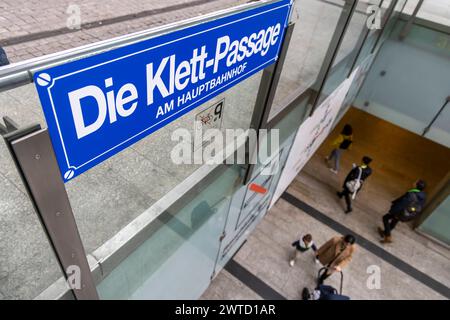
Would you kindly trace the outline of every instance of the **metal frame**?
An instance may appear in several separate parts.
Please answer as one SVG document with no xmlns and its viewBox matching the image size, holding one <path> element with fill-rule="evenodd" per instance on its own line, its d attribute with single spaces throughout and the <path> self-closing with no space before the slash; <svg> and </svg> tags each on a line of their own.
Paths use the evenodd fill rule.
<svg viewBox="0 0 450 320">
<path fill-rule="evenodd" d="M 449 244 L 437 239 L 421 230 L 420 227 L 425 221 L 429 217 L 433 214 L 434 210 L 438 208 L 450 195 L 450 171 L 441 181 L 434 190 L 431 195 L 430 200 L 426 205 L 424 209 L 419 218 L 414 221 L 413 227 L 416 232 L 437 243 L 447 248 L 450 248 Z"/>
<path fill-rule="evenodd" d="M 338 32 L 338 26 L 336 29 L 331 41 L 320 72 L 315 82 L 310 85 L 306 90 L 301 88 L 300 88 L 290 96 L 281 111 L 271 118 L 267 124 L 267 128 L 272 128 L 287 114 L 291 111 L 302 101 L 306 98 L 310 99 L 306 109 L 307 113 L 311 115 L 314 110 L 312 101 L 314 100 L 322 94 L 320 91 L 325 83 L 329 74 L 324 71 L 329 68 L 329 73 L 333 72 L 332 60 L 340 48 L 335 44 L 339 42 L 340 38 L 345 36 L 346 27 L 344 31 L 345 21 L 351 22 L 351 17 L 347 13 L 343 11 L 337 24 L 340 28 L 341 32 Z M 394 0 L 390 5 L 383 18 L 383 25 L 382 29 L 378 31 L 378 36 L 371 51 L 373 53 L 384 29 L 385 24 L 389 19 L 389 9 L 390 7 L 394 8 L 398 0 Z M 362 34 L 360 39 L 358 41 L 361 41 L 357 54 L 356 54 L 351 68 L 348 75 L 350 75 L 353 70 L 358 59 L 362 48 L 370 32 L 370 29 L 366 34 Z M 386 0 L 381 0 L 380 7 L 384 2 Z M 356 6 L 353 10 L 356 11 Z M 318 90 L 314 88 L 320 88 Z"/>
<path fill-rule="evenodd" d="M 424 1 L 425 0 L 419 0 L 419 1 L 410 17 L 407 22 L 402 29 L 399 35 L 399 39 L 402 40 L 404 40 L 407 36 L 411 30 L 414 23 L 416 17 Z"/>
<path fill-rule="evenodd" d="M 117 266 L 166 222 L 174 218 L 173 212 L 177 212 L 203 190 L 207 188 L 208 184 L 222 172 L 227 166 L 224 163 L 211 169 L 205 168 L 208 172 L 205 176 L 200 177 L 201 173 L 195 173 L 172 190 L 172 192 L 156 203 L 150 208 L 120 232 L 125 233 L 125 229 L 133 230 L 133 234 L 130 234 L 124 242 L 117 239 L 123 239 L 123 234 L 118 235 L 109 241 L 99 248 L 92 254 L 100 270 L 100 275 L 94 279 L 97 284 L 108 275 Z M 264 70 L 260 86 L 259 92 L 266 90 L 269 95 L 270 92 L 270 83 L 277 79 L 274 64 Z M 260 101 L 255 104 L 252 124 L 256 129 L 262 121 L 256 121 L 260 115 L 264 118 L 265 112 L 264 105 Z M 133 224 L 141 219 L 139 230 L 135 230 Z M 285 36 L 292 31 L 292 26 L 286 31 Z M 166 208 L 158 213 L 154 213 L 162 208 Z M 154 223 L 157 219 L 163 224 Z M 182 193 L 177 189 L 185 189 Z M 279 60 L 284 59 L 281 54 Z M 187 190 L 185 186 L 190 186 Z M 193 179 L 197 181 L 190 181 Z"/>
<path fill-rule="evenodd" d="M 211 182 L 212 182 L 230 166 L 225 164 L 215 165 L 216 166 L 205 165 L 200 168 L 173 189 L 132 221 L 118 233 L 87 257 L 91 259 L 92 270 L 94 277 L 94 282 L 97 286 L 104 279 L 123 261 L 164 225 L 173 219 L 177 219 L 176 213 L 180 210 L 201 192 L 207 188 Z M 37 298 L 42 299 L 57 296 L 63 299 L 67 299 L 67 289 L 61 286 L 57 281 L 42 294 Z M 179 220 L 175 222 L 179 228 L 176 232 L 187 239 L 194 231 L 188 226 Z M 238 188 L 242 185 L 239 181 L 233 188 Z M 219 203 L 224 200 L 222 198 Z"/>
<path fill-rule="evenodd" d="M 360 45 L 354 60 L 350 70 L 348 74 L 349 77 L 352 72 L 353 72 L 355 68 L 363 48 L 366 43 L 366 42 L 369 37 L 371 30 L 368 28 L 366 32 L 363 37 L 362 42 Z M 379 4 L 377 5 L 381 8 L 385 0 L 381 0 Z M 380 33 L 381 33 L 383 29 L 383 27 L 380 27 L 382 28 L 377 31 Z M 371 54 L 373 49 L 373 47 L 371 50 Z"/>
<path fill-rule="evenodd" d="M 80 288 L 71 288 L 76 299 L 80 300 L 93 299 L 99 299 L 89 265 L 73 214 L 67 193 L 59 171 L 56 159 L 47 129 L 41 129 L 40 125 L 34 125 L 26 128 L 12 131 L 4 136 L 5 141 L 17 168 L 31 201 L 58 261 L 65 278 L 69 279 L 73 276 L 79 276 Z M 80 273 L 69 274 L 72 266 L 78 266 Z"/>
<path fill-rule="evenodd" d="M 393 0 L 390 5 L 383 19 L 384 20 L 382 28 L 379 32 L 376 40 L 370 52 L 370 54 L 374 54 L 375 56 L 373 61 L 375 61 L 376 58 L 380 50 L 382 43 L 378 46 L 385 31 L 385 27 L 386 27 L 389 20 L 391 18 L 395 8 L 398 2 L 398 0 Z M 366 80 L 366 77 L 362 82 L 356 94 L 358 97 L 359 93 L 364 85 Z M 373 65 L 372 61 L 372 65 L 368 68 L 368 74 Z M 356 58 L 356 62 L 358 60 L 359 56 L 359 54 Z M 383 0 L 381 4 L 381 6 L 384 1 L 385 0 Z"/>
<path fill-rule="evenodd" d="M 369 36 L 371 29 L 367 28 L 366 32 L 361 33 L 360 37 L 357 42 L 357 46 L 356 47 L 358 48 L 355 53 L 354 58 L 349 71 L 347 75 L 347 77 L 351 75 L 352 71 L 353 72 L 359 57 L 361 53 L 363 47 L 366 42 L 366 41 Z M 379 2 L 378 6 L 381 7 L 383 4 L 385 0 L 378 0 Z"/>
<path fill-rule="evenodd" d="M 424 19 L 416 16 L 414 19 L 413 27 L 415 25 L 434 30 L 435 31 L 447 34 L 450 34 L 450 26 L 441 24 L 440 23 Z M 402 12 L 399 16 L 399 19 L 407 22 L 411 16 Z"/>
<path fill-rule="evenodd" d="M 45 232 L 55 253 L 59 264 L 66 279 L 71 277 L 67 272 L 67 267 L 77 265 L 81 271 L 81 289 L 72 289 L 75 299 L 99 299 L 95 284 L 99 282 L 116 266 L 146 239 L 150 231 L 155 228 L 155 224 L 148 223 L 141 232 L 135 233 L 125 245 L 102 259 L 102 254 L 105 250 L 97 250 L 90 257 L 95 279 L 93 277 L 77 227 L 66 191 L 60 175 L 48 133 L 46 129 L 41 130 L 39 125 L 12 133 L 5 137 L 20 174 Z M 0 70 L 0 92 L 9 89 L 27 84 L 33 81 L 33 73 L 41 69 L 79 59 L 177 30 L 232 14 L 263 6 L 278 1 L 264 0 L 256 3 L 250 3 L 152 29 L 45 56 L 6 66 Z M 209 179 L 216 177 L 218 172 L 225 169 L 226 165 L 221 165 L 212 170 L 200 181 L 195 181 L 190 191 L 177 192 L 178 199 L 168 207 L 166 211 L 158 213 L 158 219 L 165 221 L 173 217 L 170 211 L 178 209 L 193 197 L 198 194 L 199 190 L 207 186 Z M 5 121 L 7 127 L 1 128 L 4 133 L 10 130 L 10 122 Z M 67 293 L 63 293 L 60 297 L 71 298 Z"/>
<path fill-rule="evenodd" d="M 35 126 L 15 133 L 8 137 L 13 156 L 17 153 L 16 163 L 38 214 L 50 240 L 65 275 L 66 265 L 70 263 L 83 266 L 82 274 L 87 274 L 92 277 L 67 196 L 58 171 L 52 173 L 46 169 L 58 169 L 46 130 L 39 130 L 40 127 Z M 84 57 L 160 35 L 184 27 L 218 18 L 225 15 L 261 6 L 273 1 L 262 1 L 216 12 L 188 20 L 79 48 L 8 66 L 0 70 L 0 91 L 32 82 L 33 72 L 49 66 Z M 320 91 L 315 91 L 313 86 L 292 98 L 277 116 L 267 121 L 288 48 L 294 25 L 290 25 L 286 31 L 281 54 L 276 64 L 264 70 L 252 119 L 252 129 L 273 128 L 285 115 L 296 107 L 298 103 L 315 95 L 315 102 L 317 102 L 329 73 L 358 1 L 353 0 L 350 12 L 343 11 L 340 17 L 320 73 L 321 77 L 315 84 L 320 84 Z M 153 233 L 156 227 L 150 220 L 145 220 L 147 224 L 141 225 L 139 230 L 129 228 L 125 231 L 132 231 L 122 243 L 115 242 L 107 243 L 93 253 L 94 263 L 99 274 L 89 281 L 80 291 L 74 290 L 74 294 L 79 299 L 88 298 L 98 298 L 95 286 Z M 173 218 L 172 212 L 178 210 L 202 190 L 207 187 L 209 182 L 225 169 L 226 165 L 219 165 L 200 178 L 189 190 L 183 190 L 182 196 L 176 199 L 172 196 L 162 200 L 143 214 L 155 215 L 163 221 Z M 244 184 L 250 178 L 255 165 L 250 165 L 245 174 Z M 48 201 L 48 196 L 54 188 L 59 196 Z M 72 248 L 76 251 L 75 258 L 80 262 L 74 263 L 72 255 L 66 248 Z M 386 24 L 398 2 L 394 0 L 391 5 L 392 9 L 387 16 Z M 162 212 L 155 212 L 161 208 L 161 203 L 172 203 Z M 70 228 L 74 233 L 60 227 L 61 224 L 74 225 Z M 373 49 L 375 49 L 384 31 L 384 25 Z M 180 185 L 173 190 L 175 194 L 185 187 Z M 74 242 L 64 243 L 59 241 L 72 238 Z M 48 167 L 44 170 L 37 170 L 37 165 Z M 58 210 L 57 206 L 63 206 L 64 210 Z M 47 228 L 51 228 L 52 232 L 47 232 Z M 37 153 L 43 156 L 36 158 Z M 190 179 L 187 184 L 193 183 Z M 149 219 L 148 216 L 141 219 Z M 64 229 L 64 235 L 60 234 Z"/>
<path fill-rule="evenodd" d="M 423 131 L 422 136 L 425 136 L 429 131 L 437 119 L 444 110 L 449 103 L 450 101 L 450 96 L 447 96 L 447 97 L 444 103 L 436 114 L 431 121 L 427 126 L 428 127 L 425 127 Z"/>
<path fill-rule="evenodd" d="M 374 44 L 373 49 L 372 47 L 371 53 L 375 53 L 381 40 L 386 31 L 386 28 L 390 19 L 391 19 L 393 13 L 398 2 L 398 0 L 393 0 L 390 5 L 384 17 L 383 18 L 383 24 L 382 28 L 379 33 L 377 39 Z"/>
<path fill-rule="evenodd" d="M 432 213 L 450 194 L 450 172 L 448 172 L 446 176 L 442 179 L 429 196 L 430 200 L 429 200 L 419 218 L 414 221 L 414 228 L 418 228 Z"/>
<path fill-rule="evenodd" d="M 348 0 L 345 5 L 338 21 L 336 29 L 331 41 L 321 69 L 318 76 L 319 86 L 318 90 L 311 95 L 309 103 L 312 107 L 311 108 L 310 115 L 312 115 L 314 111 L 317 107 L 325 84 L 332 69 L 334 60 L 335 60 L 343 39 L 345 35 L 358 2 L 358 0 Z"/>
<path fill-rule="evenodd" d="M 249 165 L 244 177 L 243 184 L 247 184 L 250 180 L 254 169 L 256 165 L 251 163 L 250 159 L 256 159 L 256 155 L 259 143 L 259 129 L 267 129 L 267 121 L 269 116 L 276 90 L 287 53 L 295 24 L 291 22 L 286 29 L 284 36 L 280 53 L 277 62 L 264 70 L 263 73 L 260 86 L 258 92 L 254 110 L 251 121 L 250 128 L 256 130 L 257 138 L 256 146 L 250 146 L 247 139 L 246 150 L 249 150 L 249 154 L 247 160 Z"/>
<path fill-rule="evenodd" d="M 310 96 L 314 90 L 311 86 L 305 90 L 302 88 L 296 92 L 298 94 L 293 94 L 283 108 L 273 117 L 270 120 L 267 124 L 267 128 L 270 129 L 276 127 L 279 122 L 288 114 L 306 99 L 309 100 Z M 306 115 L 310 112 L 305 112 L 300 120 L 304 120 Z"/>
<path fill-rule="evenodd" d="M 261 119 L 267 119 L 271 104 L 267 103 L 273 98 L 274 90 L 281 74 L 281 67 L 285 56 L 280 55 L 279 59 L 276 66 L 272 66 L 264 70 L 260 86 L 258 97 L 259 101 L 256 104 L 252 120 L 252 128 L 263 128 L 261 127 L 271 128 L 273 124 L 277 123 L 288 111 L 295 107 L 295 103 L 308 97 L 311 92 L 311 89 L 294 98 L 289 104 L 290 108 L 285 108 L 280 115 L 278 115 L 268 123 Z M 107 253 L 112 249 L 106 244 L 93 254 L 101 265 L 103 279 L 108 274 L 124 259 L 132 252 L 155 231 L 155 226 L 149 222 L 137 233 L 136 233 L 123 245 L 113 250 L 113 252 Z M 217 176 L 213 171 L 197 182 L 190 190 L 186 192 L 166 209 L 164 210 L 164 214 L 170 214 L 165 219 L 170 218 L 171 214 L 168 212 L 173 212 L 179 209 L 202 189 L 208 185 L 206 181 Z M 288 45 L 283 44 L 283 50 L 287 50 Z M 278 79 L 275 79 L 275 74 L 279 71 Z M 251 172 L 247 170 L 246 175 L 251 176 Z M 164 207 L 158 202 L 157 207 Z M 168 200 L 162 199 L 163 203 Z M 151 207 L 148 211 L 152 211 Z"/>
</svg>

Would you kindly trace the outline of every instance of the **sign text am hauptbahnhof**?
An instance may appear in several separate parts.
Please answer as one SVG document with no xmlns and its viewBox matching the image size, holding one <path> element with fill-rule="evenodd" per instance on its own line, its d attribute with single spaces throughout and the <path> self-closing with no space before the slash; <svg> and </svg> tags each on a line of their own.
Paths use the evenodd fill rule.
<svg viewBox="0 0 450 320">
<path fill-rule="evenodd" d="M 44 70 L 35 74 L 34 78 L 46 119 L 52 142 L 62 175 L 66 181 L 85 171 L 174 120 L 236 84 L 275 62 L 278 57 L 288 19 L 291 2 L 286 0 L 242 12 L 163 35 L 134 44 Z"/>
</svg>

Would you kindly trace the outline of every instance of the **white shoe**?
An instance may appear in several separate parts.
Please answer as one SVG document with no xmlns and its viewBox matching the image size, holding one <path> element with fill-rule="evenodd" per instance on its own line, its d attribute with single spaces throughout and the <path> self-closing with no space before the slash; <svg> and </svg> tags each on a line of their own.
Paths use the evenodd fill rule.
<svg viewBox="0 0 450 320">
<path fill-rule="evenodd" d="M 289 263 L 291 267 L 293 267 L 295 263 L 294 260 L 291 260 Z"/>
<path fill-rule="evenodd" d="M 328 169 L 335 174 L 338 174 L 338 171 L 332 168 Z"/>
</svg>

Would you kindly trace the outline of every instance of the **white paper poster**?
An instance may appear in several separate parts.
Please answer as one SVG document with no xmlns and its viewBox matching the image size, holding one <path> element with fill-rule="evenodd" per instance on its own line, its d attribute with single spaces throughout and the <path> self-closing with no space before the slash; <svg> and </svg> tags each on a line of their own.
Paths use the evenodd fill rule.
<svg viewBox="0 0 450 320">
<path fill-rule="evenodd" d="M 307 162 L 316 151 L 331 131 L 335 119 L 343 103 L 347 93 L 353 80 L 352 76 L 341 83 L 341 85 L 314 111 L 313 115 L 303 122 L 297 133 L 285 166 L 282 173 L 276 190 L 272 199 L 271 208 L 291 183 Z"/>
</svg>

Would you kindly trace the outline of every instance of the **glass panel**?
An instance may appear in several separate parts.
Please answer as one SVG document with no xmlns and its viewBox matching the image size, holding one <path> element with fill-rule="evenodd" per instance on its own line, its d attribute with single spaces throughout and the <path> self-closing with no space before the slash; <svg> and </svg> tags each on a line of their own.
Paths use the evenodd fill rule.
<svg viewBox="0 0 450 320">
<path fill-rule="evenodd" d="M 450 101 L 447 101 L 445 106 L 429 130 L 424 136 L 428 138 L 437 142 L 450 148 Z"/>
<path fill-rule="evenodd" d="M 262 73 L 262 71 L 201 106 L 143 140 L 68 183 L 66 187 L 83 243 L 88 254 L 93 252 L 145 210 L 197 169 L 201 165 L 176 165 L 171 161 L 170 154 L 173 147 L 180 142 L 171 140 L 171 133 L 178 128 L 184 128 L 194 133 L 194 120 L 197 114 L 209 107 L 217 101 L 224 99 L 223 119 L 220 127 L 223 131 L 228 128 L 236 128 L 247 129 L 250 124 Z M 15 205 L 19 198 L 24 196 L 24 192 L 18 192 L 18 196 L 2 197 L 14 191 L 2 193 L 1 203 L 5 208 L 16 207 L 18 212 L 12 210 L 10 218 L 5 218 L 5 231 L 2 235 L 2 258 L 2 266 L 5 276 L 1 281 L 10 281 L 5 288 L 0 290 L 5 295 L 16 290 L 26 290 L 17 293 L 18 297 L 32 298 L 60 276 L 57 264 L 47 266 L 50 260 L 43 236 L 35 229 L 39 226 L 36 219 L 28 218 L 26 224 L 18 218 L 25 214 L 35 216 L 30 207 L 25 209 L 26 201 L 22 200 L 20 205 Z M 45 121 L 33 83 L 7 92 L 0 93 L 1 103 L 1 116 L 7 115 L 21 125 L 39 123 L 45 128 Z M 26 288 L 35 284 L 30 279 L 34 273 L 24 274 L 28 265 L 32 264 L 35 259 L 39 265 L 32 270 L 45 270 L 35 281 L 37 288 L 28 292 Z M 11 183 L 4 182 L 3 187 L 12 185 L 19 190 L 20 180 L 12 177 L 11 170 L 2 165 L 0 174 Z M 24 248 L 34 248 L 39 244 L 42 248 L 42 257 L 36 258 L 32 255 L 40 250 L 30 251 Z M 9 249 L 26 251 L 26 254 L 10 254 Z M 19 245 L 18 241 L 34 243 L 27 246 Z M 30 231 L 32 235 L 24 236 L 24 230 Z M 5 158 L 8 153 L 3 151 L 0 157 Z M 16 230 L 23 227 L 21 231 Z"/>
<path fill-rule="evenodd" d="M 419 231 L 420 230 L 445 243 L 450 245 L 450 196 L 448 196 L 419 227 Z"/>
<path fill-rule="evenodd" d="M 358 57 L 356 65 L 357 65 L 375 49 L 374 47 L 376 43 L 378 38 L 383 31 L 383 29 L 372 29 L 367 36 L 362 48 L 361 51 L 360 55 Z M 387 15 L 387 10 L 391 4 L 392 0 L 382 0 L 380 12 L 381 24 L 382 26 L 383 21 L 388 18 Z"/>
<path fill-rule="evenodd" d="M 318 75 L 326 55 L 330 43 L 338 23 L 345 1 L 301 0 L 303 1 L 296 1 L 291 18 L 295 25 L 287 54 L 275 96 L 272 108 L 269 115 L 269 120 L 273 118 L 283 108 L 293 95 L 299 95 L 316 81 Z"/>
<path fill-rule="evenodd" d="M 60 268 L 21 180 L 4 140 L 0 138 L 0 282 L 0 299 L 33 299 L 57 280 L 63 276 Z M 8 116 L 21 126 L 27 126 L 40 121 L 39 112 L 35 112 L 35 107 L 28 101 L 29 93 L 23 87 L 8 91 L 0 92 L 0 117 Z"/>
<path fill-rule="evenodd" d="M 367 8 L 371 5 L 379 5 L 382 0 L 375 0 L 363 1 L 359 0 L 357 5 L 349 24 L 332 66 L 338 65 L 337 64 L 348 57 L 355 56 L 361 44 L 362 38 L 367 32 L 367 21 L 368 17 L 367 13 Z M 351 67 L 352 60 L 351 58 L 347 60 Z"/>
<path fill-rule="evenodd" d="M 231 197 L 242 182 L 239 176 L 240 168 L 237 166 L 221 169 L 222 173 L 211 178 L 212 182 L 208 183 L 202 183 L 202 191 L 197 194 L 179 210 L 169 209 L 155 220 L 150 227 L 154 231 L 142 245 L 130 255 L 97 286 L 101 299 L 197 299 L 207 287 L 214 269 L 220 243 L 219 239 L 224 227 Z"/>
<path fill-rule="evenodd" d="M 408 0 L 402 12 L 403 13 L 408 15 L 412 15 L 415 9 L 419 2 L 419 0 Z"/>
<path fill-rule="evenodd" d="M 364 36 L 367 31 L 367 16 L 366 11 L 369 3 L 359 1 L 351 19 L 343 39 L 340 45 L 335 59 L 333 63 L 333 67 L 325 82 L 319 99 L 317 105 L 320 105 L 326 98 L 330 94 L 346 79 L 349 73 Z M 370 4 L 380 4 L 374 2 Z"/>
<path fill-rule="evenodd" d="M 281 120 L 273 126 L 273 129 L 278 129 L 280 133 L 280 144 L 283 144 L 292 134 L 296 132 L 300 125 L 301 125 L 308 115 L 305 112 L 306 106 L 310 95 L 305 95 L 296 103 L 296 107 L 291 111 Z"/>
<path fill-rule="evenodd" d="M 375 51 L 379 50 L 379 49 L 383 43 L 387 40 L 393 31 L 397 24 L 398 19 L 399 15 L 403 8 L 406 2 L 406 0 L 398 0 L 397 4 L 395 6 L 394 10 L 388 20 L 383 30 L 382 29 L 382 34 L 380 40 L 377 45 L 377 48 L 375 48 Z"/>
<path fill-rule="evenodd" d="M 444 103 L 448 95 L 448 84 L 450 80 L 449 68 L 448 49 L 444 46 L 449 37 L 448 35 L 416 25 L 413 26 L 408 36 L 402 41 L 397 40 L 404 23 L 399 22 L 380 52 L 357 98 L 357 105 L 366 111 L 378 117 L 385 119 L 422 136 L 424 130 L 430 123 Z M 437 131 L 433 130 L 428 137 L 432 138 Z M 447 126 L 441 126 L 439 122 L 442 134 Z"/>
<path fill-rule="evenodd" d="M 69 196 L 80 231 L 81 237 L 88 253 L 93 252 L 125 226 L 200 167 L 200 164 L 174 164 L 171 158 L 171 150 L 181 142 L 170 139 L 174 130 L 182 128 L 187 130 L 194 136 L 194 122 L 198 114 L 224 98 L 222 130 L 239 128 L 245 130 L 249 127 L 261 77 L 262 71 L 202 105 L 194 110 L 140 141 L 94 168 L 66 184 Z M 186 146 L 192 150 L 192 145 Z"/>
<path fill-rule="evenodd" d="M 382 3 L 381 7 L 383 18 L 384 18 L 388 8 L 389 8 L 391 4 L 394 0 L 384 0 Z"/>
<path fill-rule="evenodd" d="M 373 48 L 375 44 L 378 34 L 376 31 L 370 31 L 362 47 L 357 59 L 355 66 L 357 66 L 366 58 L 370 55 Z"/>
<path fill-rule="evenodd" d="M 305 113 L 309 97 L 309 94 L 304 94 L 298 102 L 296 102 L 296 106 L 271 128 L 279 131 L 279 144 L 280 146 L 284 145 L 287 140 L 294 134 L 295 134 L 298 128 L 305 119 L 307 115 Z M 262 168 L 262 164 L 258 158 L 258 163 L 256 164 L 252 173 L 252 178 L 259 174 L 259 173 Z M 263 144 L 267 143 L 265 139 L 259 142 Z M 271 135 L 269 130 L 269 134 L 265 137 L 270 139 Z M 270 151 L 270 140 L 268 150 Z"/>
<path fill-rule="evenodd" d="M 310 95 L 304 94 L 295 107 L 273 126 L 271 130 L 279 130 L 279 147 L 276 151 L 278 156 L 276 158 L 274 153 L 270 153 L 269 159 L 263 165 L 260 161 L 254 168 L 250 181 L 247 185 L 243 186 L 234 194 L 232 199 L 225 229 L 225 237 L 221 246 L 218 260 L 216 266 L 216 272 L 223 267 L 240 247 L 249 233 L 253 230 L 266 213 L 266 209 L 270 202 L 277 186 L 278 181 L 283 168 L 286 162 L 289 151 L 299 126 L 305 117 L 305 108 Z M 248 187 L 250 183 L 256 183 L 265 187 L 268 191 L 264 194 L 257 195 L 251 192 Z M 269 133 L 265 139 L 261 139 L 260 144 L 270 143 L 271 134 Z M 263 168 L 268 170 L 263 173 Z M 267 150 L 271 151 L 270 146 Z"/>
</svg>

